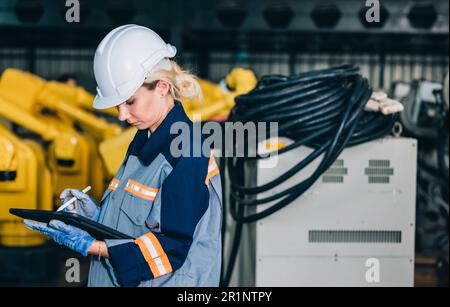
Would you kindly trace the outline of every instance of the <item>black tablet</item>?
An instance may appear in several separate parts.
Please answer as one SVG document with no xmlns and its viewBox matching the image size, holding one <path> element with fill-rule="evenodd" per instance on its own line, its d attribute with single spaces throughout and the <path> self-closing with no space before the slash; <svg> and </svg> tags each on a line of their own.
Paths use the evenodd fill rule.
<svg viewBox="0 0 450 307">
<path fill-rule="evenodd" d="M 13 208 L 8 211 L 14 215 L 18 216 L 22 218 L 47 223 L 51 220 L 55 219 L 84 230 L 90 234 L 90 235 L 98 240 L 111 239 L 134 239 L 133 237 L 106 226 L 74 213 L 39 210 L 19 209 Z"/>
</svg>

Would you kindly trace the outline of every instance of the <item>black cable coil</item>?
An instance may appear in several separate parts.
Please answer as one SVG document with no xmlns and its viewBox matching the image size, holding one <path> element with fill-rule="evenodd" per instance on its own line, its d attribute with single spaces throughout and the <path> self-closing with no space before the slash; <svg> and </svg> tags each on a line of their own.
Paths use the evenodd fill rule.
<svg viewBox="0 0 450 307">
<path fill-rule="evenodd" d="M 345 148 L 385 136 L 391 132 L 398 118 L 397 114 L 385 116 L 379 112 L 364 112 L 364 107 L 372 94 L 372 89 L 367 79 L 361 76 L 358 67 L 347 65 L 333 68 L 303 73 L 288 77 L 276 75 L 262 77 L 255 89 L 244 95 L 236 97 L 236 105 L 231 111 L 229 120 L 233 122 L 278 122 L 278 136 L 291 138 L 294 142 L 279 150 L 278 155 L 303 145 L 314 149 L 307 157 L 296 164 L 288 171 L 272 181 L 260 186 L 248 187 L 244 185 L 245 180 L 244 161 L 256 158 L 242 157 L 224 158 L 222 168 L 227 169 L 231 183 L 230 204 L 230 213 L 237 223 L 228 267 L 223 285 L 228 284 L 236 257 L 243 223 L 250 223 L 266 217 L 288 205 L 304 193 L 333 163 Z M 262 199 L 256 199 L 256 195 L 274 188 L 300 171 L 322 154 L 323 158 L 314 172 L 310 177 L 279 193 Z M 277 201 L 261 212 L 245 216 L 245 206 L 265 204 L 273 201 Z M 256 159 L 264 158 L 257 155 Z"/>
<path fill-rule="evenodd" d="M 268 76 L 262 78 L 255 89 L 245 95 L 238 96 L 230 118 L 234 122 L 278 122 L 278 136 L 285 136 L 295 141 L 278 151 L 278 155 L 303 145 L 315 148 L 311 154 L 288 171 L 274 180 L 259 187 L 246 187 L 238 183 L 237 177 L 242 175 L 235 172 L 236 161 L 243 158 L 229 158 L 228 169 L 231 181 L 231 196 L 237 204 L 248 205 L 258 205 L 281 199 L 278 203 L 255 215 L 243 217 L 236 214 L 236 206 L 231 207 L 231 214 L 236 221 L 244 223 L 253 222 L 265 217 L 287 205 L 298 197 L 304 192 L 327 170 L 340 154 L 344 148 L 382 137 L 390 133 L 399 116 L 364 111 L 364 107 L 372 94 L 372 89 L 367 80 L 360 75 L 359 68 L 347 65 L 334 68 L 304 73 L 289 77 L 279 76 Z M 322 161 L 313 174 L 305 180 L 284 191 L 266 198 L 257 200 L 248 200 L 245 196 L 251 196 L 271 189 L 285 181 L 304 168 L 321 154 L 325 154 Z"/>
</svg>

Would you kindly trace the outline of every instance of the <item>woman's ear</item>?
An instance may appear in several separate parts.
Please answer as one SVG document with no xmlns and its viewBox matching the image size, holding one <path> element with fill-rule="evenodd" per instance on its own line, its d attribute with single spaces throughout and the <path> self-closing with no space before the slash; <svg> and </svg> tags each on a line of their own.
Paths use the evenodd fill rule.
<svg viewBox="0 0 450 307">
<path fill-rule="evenodd" d="M 158 94 L 162 96 L 166 96 L 170 89 L 170 83 L 164 80 L 159 80 L 159 81 L 156 87 Z"/>
</svg>

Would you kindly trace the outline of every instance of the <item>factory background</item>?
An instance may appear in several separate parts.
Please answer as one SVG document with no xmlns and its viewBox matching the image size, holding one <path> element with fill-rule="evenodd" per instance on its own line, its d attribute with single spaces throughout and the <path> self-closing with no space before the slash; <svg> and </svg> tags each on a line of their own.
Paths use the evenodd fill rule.
<svg viewBox="0 0 450 307">
<path fill-rule="evenodd" d="M 391 97 L 405 104 L 411 104 L 420 115 L 413 118 L 403 114 L 400 121 L 403 125 L 400 136 L 418 141 L 417 152 L 406 149 L 409 144 L 383 143 L 383 148 L 371 147 L 370 151 L 393 151 L 390 163 L 408 161 L 407 157 L 418 155 L 412 165 L 396 165 L 393 175 L 400 177 L 401 169 L 417 169 L 416 173 L 406 173 L 405 178 L 397 178 L 398 182 L 407 182 L 412 176 L 417 179 L 403 190 L 412 195 L 414 205 L 409 207 L 414 218 L 414 230 L 412 234 L 402 228 L 405 251 L 384 243 L 374 243 L 370 233 L 366 233 L 368 242 L 354 241 L 347 259 L 341 245 L 336 253 L 322 246 L 318 253 L 338 263 L 354 257 L 368 245 L 377 245 L 373 252 L 383 259 L 404 257 L 409 264 L 385 262 L 396 269 L 395 273 L 409 275 L 392 282 L 393 285 L 439 286 L 448 285 L 448 133 L 441 133 L 443 128 L 448 126 L 448 106 L 443 93 L 448 87 L 444 80 L 448 72 L 449 31 L 448 20 L 448 1 L 414 1 L 410 0 L 376 1 L 380 8 L 380 22 L 368 22 L 366 1 L 359 0 L 323 1 L 301 0 L 262 0 L 130 1 L 78 1 L 80 9 L 79 22 L 67 22 L 66 15 L 71 6 L 64 0 L 3 0 L 0 4 L 0 75 L 12 68 L 28 72 L 46 80 L 60 80 L 66 74 L 76 76 L 78 85 L 93 94 L 96 86 L 92 66 L 93 56 L 98 43 L 112 28 L 129 23 L 141 24 L 153 29 L 178 49 L 177 62 L 201 78 L 219 84 L 236 67 L 250 68 L 258 79 L 266 75 L 291 75 L 348 64 L 356 65 L 374 88 L 386 92 Z M 275 261 L 265 247 L 255 246 L 270 229 L 262 229 L 263 221 L 244 226 L 239 251 L 235 256 L 234 273 L 224 280 L 224 285 L 306 285 L 303 280 L 281 275 L 270 282 L 272 271 L 257 263 Z M 50 285 L 79 286 L 64 281 L 64 261 L 70 254 L 65 249 L 53 246 L 62 265 L 56 268 L 41 266 L 41 270 L 35 274 L 21 274 L 18 270 L 0 275 L 0 285 Z M 1 112 L 0 117 L 9 131 L 21 138 L 32 137 L 45 144 L 39 134 L 20 124 L 7 112 Z M 224 239 L 224 273 L 230 263 L 232 249 L 233 219 L 225 209 L 227 219 L 223 232 L 230 235 Z M 7 243 L 0 251 L 23 261 L 27 257 L 13 244 Z M 394 210 L 380 212 L 379 230 L 390 230 L 383 227 L 383 214 L 395 224 L 392 214 L 400 214 Z M 15 205 L 1 202 L 1 221 L 9 219 L 6 211 Z M 96 114 L 97 117 L 126 129 L 108 114 Z M 311 263 L 311 268 L 327 268 L 334 273 L 338 272 L 327 264 L 316 263 L 317 257 Z M 304 254 L 295 249 L 292 253 L 300 259 L 314 258 L 314 252 Z M 262 171 L 257 176 L 253 165 L 247 173 L 255 171 L 253 181 L 267 179 Z M 345 166 L 349 167 L 350 160 L 361 155 L 349 151 Z M 307 265 L 299 259 L 298 274 L 307 269 Z M 315 285 L 331 285 L 319 278 L 313 279 Z M 0 257 L 0 269 L 9 266 L 4 257 Z M 376 197 L 366 194 L 367 201 L 377 205 Z M 83 265 L 82 278 L 86 276 L 86 260 L 80 258 Z M 310 215 L 315 218 L 326 215 L 326 206 L 324 211 Z M 352 215 L 356 210 L 343 208 L 346 215 Z M 432 93 L 431 89 L 440 90 L 442 99 Z M 348 285 L 359 285 L 357 281 L 349 277 Z M 225 180 L 225 192 L 230 190 L 230 181 Z M 292 238 L 286 237 L 286 245 L 295 244 Z M 4 181 L 0 183 L 0 193 L 10 193 L 2 188 Z M 407 239 L 411 234 L 414 240 L 412 247 Z M 337 188 L 333 193 L 344 193 Z M 295 261 L 286 266 L 296 266 Z M 351 245 L 351 240 L 344 244 Z"/>
</svg>

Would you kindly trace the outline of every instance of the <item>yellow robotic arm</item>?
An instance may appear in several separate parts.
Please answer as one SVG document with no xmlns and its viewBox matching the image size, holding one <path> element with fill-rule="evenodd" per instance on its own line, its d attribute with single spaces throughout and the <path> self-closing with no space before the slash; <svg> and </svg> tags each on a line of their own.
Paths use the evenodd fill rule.
<svg viewBox="0 0 450 307">
<path fill-rule="evenodd" d="M 105 119 L 99 118 L 77 106 L 75 102 L 82 103 L 86 103 L 89 98 L 88 93 L 78 88 L 67 86 L 59 85 L 54 82 L 47 83 L 41 78 L 26 72 L 15 69 L 6 69 L 3 74 L 0 83 L 0 97 L 4 98 L 30 113 L 34 113 L 38 108 L 45 108 L 59 112 L 64 114 L 80 124 L 87 126 L 90 133 L 98 140 L 103 140 L 120 134 L 122 129 L 118 125 L 108 123 Z M 73 104 L 67 101 L 73 101 Z"/>
<path fill-rule="evenodd" d="M 65 101 L 70 102 L 75 105 L 89 111 L 93 111 L 110 115 L 110 116 L 117 117 L 118 113 L 116 108 L 101 109 L 101 110 L 94 109 L 92 104 L 94 99 L 94 96 L 83 88 L 79 86 L 72 86 L 64 83 L 53 81 L 48 81 L 45 86 L 52 92 Z"/>
<path fill-rule="evenodd" d="M 257 79 L 252 70 L 243 68 L 234 68 L 225 78 L 227 89 L 222 88 L 219 84 L 215 84 L 209 81 L 203 80 L 199 81 L 204 97 L 204 101 L 193 101 L 187 100 L 182 103 L 186 107 L 186 111 L 191 120 L 194 120 L 194 115 L 196 115 L 196 119 L 200 119 L 201 121 L 213 119 L 215 116 L 220 115 L 227 116 L 230 111 L 235 105 L 235 97 L 239 95 L 247 93 L 255 87 L 257 83 Z"/>
<path fill-rule="evenodd" d="M 20 125 L 37 134 L 47 141 L 52 141 L 56 139 L 61 134 L 58 130 L 37 118 L 29 113 L 11 103 L 9 103 L 4 99 L 0 97 L 0 116 L 4 117 L 17 124 Z"/>
</svg>

